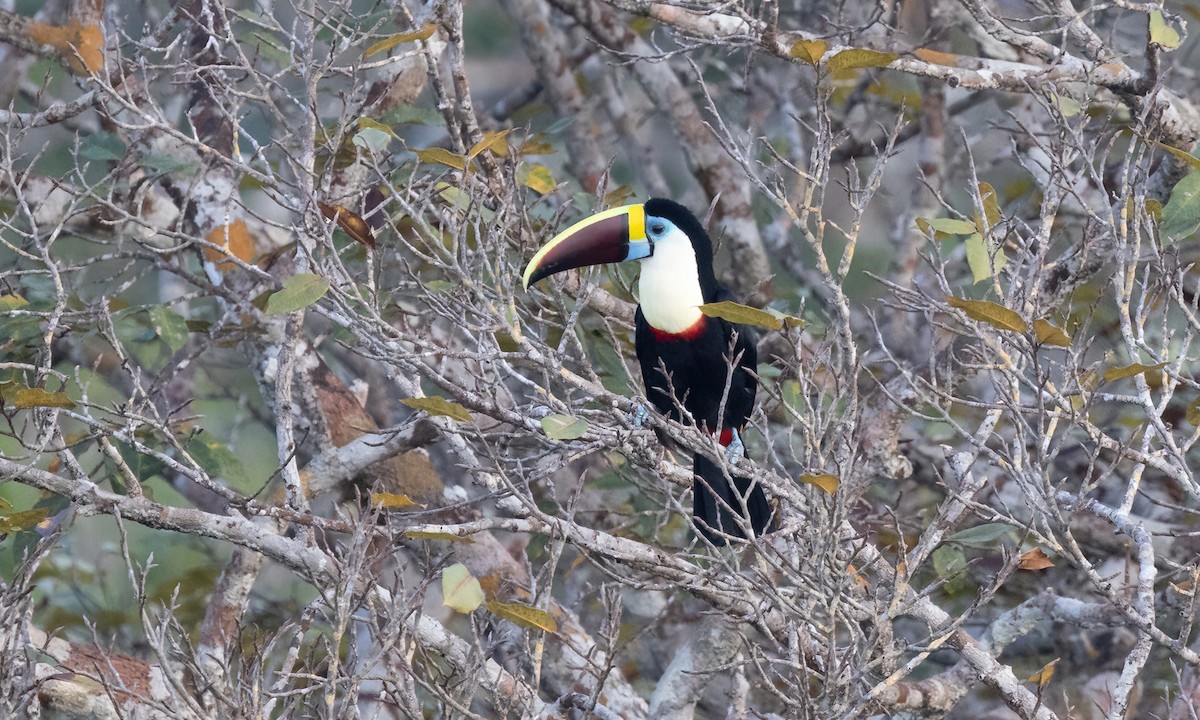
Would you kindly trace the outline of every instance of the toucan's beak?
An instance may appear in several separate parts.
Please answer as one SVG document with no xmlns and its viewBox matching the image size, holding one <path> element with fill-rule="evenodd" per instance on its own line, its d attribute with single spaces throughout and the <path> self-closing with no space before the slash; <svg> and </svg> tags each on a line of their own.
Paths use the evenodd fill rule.
<svg viewBox="0 0 1200 720">
<path fill-rule="evenodd" d="M 644 205 L 636 204 L 609 209 L 578 222 L 556 236 L 536 253 L 525 269 L 523 280 L 525 288 L 550 275 L 573 268 L 632 260 L 648 257 L 653 253 L 653 243 L 647 238 Z"/>
</svg>

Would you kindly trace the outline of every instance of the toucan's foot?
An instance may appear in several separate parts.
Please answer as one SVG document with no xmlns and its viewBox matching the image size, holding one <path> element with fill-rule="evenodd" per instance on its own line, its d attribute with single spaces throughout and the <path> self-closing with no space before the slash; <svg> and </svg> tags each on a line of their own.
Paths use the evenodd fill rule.
<svg viewBox="0 0 1200 720">
<path fill-rule="evenodd" d="M 726 460 L 732 465 L 736 465 L 745 455 L 745 447 L 741 440 L 740 435 L 737 429 L 732 429 L 732 441 L 725 447 Z"/>
<path fill-rule="evenodd" d="M 634 427 L 640 429 L 644 427 L 649 417 L 649 412 L 646 407 L 642 405 L 638 405 L 636 409 L 632 414 L 630 419 Z"/>
</svg>

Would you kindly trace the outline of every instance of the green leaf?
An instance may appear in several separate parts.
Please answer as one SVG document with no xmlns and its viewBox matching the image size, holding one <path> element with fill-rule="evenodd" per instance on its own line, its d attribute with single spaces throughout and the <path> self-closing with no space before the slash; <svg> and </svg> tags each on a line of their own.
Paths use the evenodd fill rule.
<svg viewBox="0 0 1200 720">
<path fill-rule="evenodd" d="M 828 60 L 827 67 L 832 72 L 886 66 L 900 57 L 896 54 L 880 52 L 866 49 L 851 48 L 838 52 Z"/>
<path fill-rule="evenodd" d="M 0 514 L 0 533 L 13 533 L 31 529 L 35 527 L 49 516 L 48 508 L 35 507 L 31 509 L 8 514 Z"/>
<path fill-rule="evenodd" d="M 978 233 L 973 233 L 964 241 L 968 265 L 972 272 L 973 278 L 976 283 L 989 279 L 1000 272 L 1006 264 L 1007 260 L 1006 256 L 1001 248 L 996 248 L 994 254 L 983 236 Z"/>
<path fill-rule="evenodd" d="M 312 273 L 301 273 L 288 278 L 283 284 L 283 288 L 279 291 L 270 295 L 267 301 L 266 308 L 266 314 L 283 314 L 298 311 L 315 303 L 327 293 L 330 287 L 329 281 Z"/>
<path fill-rule="evenodd" d="M 9 389 L 4 392 L 6 398 L 11 398 L 12 403 L 18 408 L 25 409 L 39 407 L 50 407 L 71 409 L 76 406 L 66 393 L 61 391 L 53 392 L 40 388 L 19 387 L 14 390 Z"/>
<path fill-rule="evenodd" d="M 523 604 L 494 601 L 487 601 L 486 606 L 487 610 L 496 616 L 528 629 L 539 630 L 554 633 L 557 629 L 557 624 L 553 617 L 546 611 Z"/>
<path fill-rule="evenodd" d="M 209 475 L 221 478 L 228 484 L 236 488 L 245 489 L 250 486 L 250 478 L 240 459 L 223 443 L 217 440 L 209 433 L 201 432 L 192 438 L 186 447 L 187 451 Z"/>
<path fill-rule="evenodd" d="M 469 411 L 464 407 L 439 396 L 430 396 L 428 397 L 402 399 L 401 403 L 413 409 L 424 411 L 431 415 L 449 417 L 460 422 L 470 422 L 472 417 Z"/>
<path fill-rule="evenodd" d="M 811 65 L 817 65 L 828 50 L 828 45 L 826 41 L 818 39 L 812 40 L 801 39 L 795 42 L 790 49 L 789 53 L 792 58 L 798 59 Z"/>
<path fill-rule="evenodd" d="M 372 151 L 379 152 L 386 150 L 392 139 L 393 135 L 373 127 L 365 127 L 356 132 L 352 139 L 352 143 L 356 146 Z"/>
<path fill-rule="evenodd" d="M 1160 10 L 1152 10 L 1149 15 L 1149 41 L 1167 50 L 1177 49 L 1181 42 L 1181 37 L 1175 29 L 1166 23 L 1164 16 Z"/>
<path fill-rule="evenodd" d="M 1152 365 L 1147 365 L 1140 363 L 1135 363 L 1124 366 L 1110 368 L 1104 371 L 1103 378 L 1104 382 L 1111 382 L 1132 377 L 1137 375 L 1160 370 L 1168 364 L 1163 362 Z"/>
<path fill-rule="evenodd" d="M 961 549 L 955 546 L 943 545 L 934 552 L 932 557 L 936 574 L 942 579 L 950 579 L 960 574 L 966 568 L 966 559 Z"/>
<path fill-rule="evenodd" d="M 1000 305 L 987 301 L 980 301 L 964 299 L 952 296 L 946 296 L 947 303 L 953 307 L 963 310 L 967 316 L 974 320 L 985 323 L 1002 330 L 1022 333 L 1028 331 L 1028 325 L 1017 312 Z"/>
<path fill-rule="evenodd" d="M 1061 329 L 1055 326 L 1043 319 L 1036 319 L 1032 322 L 1036 340 L 1039 344 L 1063 347 L 1071 347 L 1071 338 Z"/>
<path fill-rule="evenodd" d="M 437 31 L 437 24 L 430 23 L 415 31 L 396 34 L 375 43 L 368 47 L 363 53 L 364 58 L 385 52 L 398 45 L 405 43 L 428 39 Z"/>
<path fill-rule="evenodd" d="M 818 474 L 800 474 L 799 479 L 803 482 L 815 486 L 829 494 L 834 494 L 840 483 L 838 476 L 826 473 Z"/>
<path fill-rule="evenodd" d="M 1194 170 L 1200 170 L 1200 159 L 1190 154 L 1186 151 L 1167 144 L 1155 141 L 1154 144 L 1183 162 L 1188 165 Z"/>
<path fill-rule="evenodd" d="M 1079 101 L 1068 96 L 1060 95 L 1054 95 L 1059 110 L 1063 117 L 1072 117 L 1079 114 L 1082 110 L 1082 106 Z"/>
<path fill-rule="evenodd" d="M 546 435 L 552 439 L 561 441 L 574 440 L 583 436 L 589 427 L 586 420 L 563 414 L 553 414 L 541 419 L 540 424 Z"/>
<path fill-rule="evenodd" d="M 102 131 L 90 134 L 82 139 L 78 156 L 84 160 L 103 162 L 119 161 L 124 158 L 127 150 L 125 142 L 112 133 Z"/>
<path fill-rule="evenodd" d="M 969 235 L 979 231 L 974 223 L 962 220 L 951 218 L 938 218 L 927 222 L 928 225 L 938 232 L 942 232 L 951 235 Z"/>
<path fill-rule="evenodd" d="M 1175 185 L 1168 202 L 1162 211 L 1161 234 L 1169 239 L 1180 241 L 1194 234 L 1200 226 L 1200 172 L 1193 172 L 1188 174 Z"/>
<path fill-rule="evenodd" d="M 470 614 L 483 603 L 485 596 L 479 581 L 471 575 L 466 566 L 461 563 L 456 563 L 443 570 L 442 579 L 443 604 L 463 614 Z"/>
<path fill-rule="evenodd" d="M 705 316 L 719 318 L 731 322 L 769 329 L 777 330 L 782 327 L 782 320 L 765 311 L 730 301 L 723 301 L 700 305 L 699 309 Z"/>
<path fill-rule="evenodd" d="M 946 542 L 955 542 L 967 545 L 973 545 L 990 546 L 1000 539 L 1010 534 L 1013 530 L 1012 526 L 1002 523 L 987 523 L 953 533 L 946 538 Z"/>
<path fill-rule="evenodd" d="M 412 539 L 441 540 L 456 542 L 462 542 L 472 544 L 475 542 L 472 538 L 444 532 L 407 530 L 403 533 L 406 538 Z"/>
<path fill-rule="evenodd" d="M 189 330 L 186 320 L 172 309 L 160 306 L 154 306 L 147 309 L 151 324 L 159 338 L 170 348 L 173 353 L 178 351 L 186 345 L 188 338 Z"/>
</svg>

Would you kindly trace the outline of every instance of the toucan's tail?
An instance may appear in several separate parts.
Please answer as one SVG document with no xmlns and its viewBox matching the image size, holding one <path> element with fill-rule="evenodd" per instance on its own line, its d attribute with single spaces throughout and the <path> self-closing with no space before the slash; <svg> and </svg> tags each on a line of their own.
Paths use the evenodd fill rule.
<svg viewBox="0 0 1200 720">
<path fill-rule="evenodd" d="M 767 500 L 761 485 L 755 482 L 752 477 L 733 471 L 732 476 L 732 485 L 720 466 L 698 452 L 694 457 L 694 516 L 696 527 L 713 545 L 724 546 L 727 541 L 726 536 L 745 538 L 747 528 L 754 537 L 760 535 L 772 525 L 772 509 Z"/>
</svg>

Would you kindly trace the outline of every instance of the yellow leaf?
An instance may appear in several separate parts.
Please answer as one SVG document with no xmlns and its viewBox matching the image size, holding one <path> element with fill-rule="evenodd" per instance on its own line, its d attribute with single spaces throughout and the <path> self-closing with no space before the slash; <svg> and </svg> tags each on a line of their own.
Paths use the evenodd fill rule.
<svg viewBox="0 0 1200 720">
<path fill-rule="evenodd" d="M 852 48 L 838 52 L 828 60 L 827 67 L 832 72 L 886 66 L 900 57 L 893 53 L 885 53 L 867 49 Z"/>
<path fill-rule="evenodd" d="M 39 407 L 74 408 L 75 404 L 64 391 L 51 392 L 41 388 L 20 388 L 10 393 L 12 402 L 18 408 L 25 409 Z M 7 391 L 6 396 L 10 395 Z"/>
<path fill-rule="evenodd" d="M 363 54 L 364 58 L 387 51 L 396 46 L 404 43 L 428 39 L 437 31 L 437 24 L 430 23 L 416 31 L 396 34 L 375 43 L 368 47 Z"/>
<path fill-rule="evenodd" d="M 979 232 L 973 232 L 964 242 L 968 265 L 972 272 L 974 282 L 978 283 L 999 274 L 1006 264 L 1007 258 L 1002 247 L 991 248 L 989 243 Z"/>
<path fill-rule="evenodd" d="M 1058 328 L 1047 321 L 1041 318 L 1033 320 L 1033 328 L 1036 340 L 1039 344 L 1063 347 L 1071 347 L 1071 339 L 1062 329 Z"/>
<path fill-rule="evenodd" d="M 1054 564 L 1039 547 L 1021 554 L 1018 561 L 1018 570 L 1035 571 L 1047 569 L 1054 566 Z"/>
<path fill-rule="evenodd" d="M 1165 362 L 1152 365 L 1147 365 L 1140 363 L 1135 363 L 1125 366 L 1110 368 L 1104 371 L 1103 378 L 1105 382 L 1111 382 L 1135 376 L 1139 374 L 1160 370 L 1166 366 Z"/>
<path fill-rule="evenodd" d="M 1167 24 L 1161 10 L 1152 10 L 1149 16 L 1149 38 L 1150 42 L 1158 45 L 1167 50 L 1177 49 L 1181 42 L 1181 37 L 1175 29 Z"/>
<path fill-rule="evenodd" d="M 507 157 L 509 153 L 508 145 L 504 138 L 514 129 L 510 128 L 504 130 L 487 133 L 484 137 L 471 148 L 467 155 L 466 159 L 468 163 L 480 154 L 489 150 L 494 154 L 501 157 Z"/>
<path fill-rule="evenodd" d="M 795 58 L 814 66 L 818 64 L 827 51 L 828 45 L 826 41 L 818 39 L 813 40 L 801 39 L 794 43 L 791 48 L 789 53 L 792 58 Z"/>
<path fill-rule="evenodd" d="M 1044 666 L 1038 671 L 1027 678 L 1027 682 L 1036 683 L 1039 687 L 1043 687 L 1049 683 L 1053 676 L 1056 665 L 1060 662 L 1060 658 L 1056 658 Z"/>
<path fill-rule="evenodd" d="M 424 531 L 408 530 L 403 533 L 405 538 L 417 540 L 442 540 L 456 542 L 474 543 L 474 539 L 450 533 L 431 531 Z"/>
<path fill-rule="evenodd" d="M 465 407 L 439 396 L 431 396 L 422 398 L 409 398 L 399 401 L 403 404 L 414 409 L 425 411 L 431 415 L 445 416 L 461 422 L 470 422 L 473 418 Z"/>
<path fill-rule="evenodd" d="M 423 508 L 427 506 L 416 502 L 406 495 L 384 492 L 372 492 L 370 495 L 370 501 L 372 505 L 382 508 L 401 509 L 412 507 Z"/>
<path fill-rule="evenodd" d="M 486 607 L 492 614 L 526 628 L 554 633 L 557 629 L 557 624 L 553 617 L 546 611 L 523 604 L 494 601 L 488 601 Z"/>
<path fill-rule="evenodd" d="M 705 316 L 720 318 L 730 322 L 777 330 L 782 327 L 782 320 L 765 311 L 730 301 L 713 302 L 698 306 L 700 310 Z"/>
<path fill-rule="evenodd" d="M 983 219 L 986 220 L 986 225 L 983 229 L 984 232 L 1000 223 L 1002 219 L 1002 215 L 999 207 L 997 191 L 988 183 L 984 182 L 980 182 L 978 186 L 979 195 L 983 209 Z M 982 225 L 980 224 L 977 218 L 977 225 Z"/>
<path fill-rule="evenodd" d="M 800 474 L 799 479 L 803 482 L 815 486 L 829 494 L 835 493 L 840 483 L 840 479 L 835 475 L 824 473 L 819 474 Z"/>
<path fill-rule="evenodd" d="M 422 150 L 416 150 L 415 153 L 422 162 L 441 164 L 459 170 L 465 170 L 467 163 L 467 159 L 446 149 L 438 147 L 433 147 Z"/>
<path fill-rule="evenodd" d="M 1191 167 L 1194 170 L 1200 170 L 1200 159 L 1181 149 L 1159 142 L 1155 142 L 1156 145 Z"/>
<path fill-rule="evenodd" d="M 524 185 L 543 195 L 552 192 L 557 185 L 551 173 L 550 169 L 543 165 L 522 165 L 517 174 L 518 181 Z"/>
<path fill-rule="evenodd" d="M 485 597 L 479 581 L 471 575 L 468 569 L 461 563 L 456 563 L 443 570 L 442 577 L 443 604 L 463 614 L 469 614 L 479 607 L 483 602 Z"/>
<path fill-rule="evenodd" d="M 964 299 L 952 296 L 946 296 L 947 303 L 953 307 L 963 310 L 967 316 L 974 320 L 985 323 L 1002 330 L 1022 333 L 1028 331 L 1028 326 L 1018 313 L 1001 305 L 987 301 L 980 301 Z"/>
<path fill-rule="evenodd" d="M 938 218 L 927 222 L 936 231 L 952 235 L 969 235 L 980 231 L 975 224 L 968 221 L 951 218 Z"/>
</svg>

